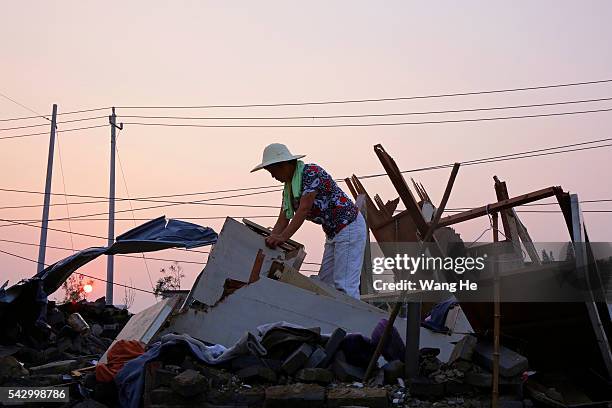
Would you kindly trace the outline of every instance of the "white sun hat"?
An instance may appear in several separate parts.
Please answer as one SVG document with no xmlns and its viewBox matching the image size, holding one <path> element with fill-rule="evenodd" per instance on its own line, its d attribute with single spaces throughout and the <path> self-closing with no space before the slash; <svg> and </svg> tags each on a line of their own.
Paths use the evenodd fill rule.
<svg viewBox="0 0 612 408">
<path fill-rule="evenodd" d="M 292 155 L 286 145 L 278 143 L 274 143 L 265 147 L 262 158 L 262 162 L 250 171 L 253 172 L 260 170 L 269 165 L 276 163 L 298 159 L 305 157 L 305 155 Z"/>
</svg>

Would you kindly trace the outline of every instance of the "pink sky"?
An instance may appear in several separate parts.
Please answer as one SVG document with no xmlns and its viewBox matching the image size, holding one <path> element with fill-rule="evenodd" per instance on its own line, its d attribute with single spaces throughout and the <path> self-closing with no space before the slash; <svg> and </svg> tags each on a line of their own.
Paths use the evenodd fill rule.
<svg viewBox="0 0 612 408">
<path fill-rule="evenodd" d="M 612 4 L 603 0 L 584 3 L 549 1 L 512 3 L 468 2 L 419 3 L 311 2 L 301 4 L 281 2 L 234 3 L 190 1 L 174 2 L 42 2 L 22 1 L 5 5 L 1 19 L 2 56 L 0 92 L 46 115 L 56 102 L 61 112 L 101 106 L 242 104 L 392 97 L 538 85 L 610 78 L 612 70 L 611 25 Z M 281 142 L 327 169 L 335 178 L 383 171 L 371 147 L 381 142 L 403 169 L 419 167 L 608 137 L 612 128 L 610 112 L 584 115 L 488 122 L 386 127 L 302 129 L 211 129 L 128 126 L 120 133 L 118 145 L 130 195 L 136 197 L 275 184 L 266 172 L 250 173 L 266 143 Z M 556 184 L 586 200 L 612 198 L 610 149 L 584 152 L 461 168 L 448 208 L 482 205 L 495 199 L 491 178 L 495 174 L 507 182 L 511 196 Z M 612 84 L 531 92 L 369 104 L 280 108 L 196 110 L 117 110 L 118 114 L 173 115 L 313 115 L 375 113 L 467 108 L 612 97 Z M 108 196 L 109 128 L 102 128 L 61 134 L 61 130 L 78 126 L 60 125 L 60 142 L 66 193 Z M 44 191 L 48 137 L 0 140 L 0 188 Z M 277 215 L 277 209 L 179 206 L 136 212 L 137 218 Z M 523 214 L 522 218 L 535 241 L 564 241 L 568 238 L 561 214 Z M 142 259 L 117 258 L 115 280 L 150 288 Z M 306 245 L 308 262 L 320 261 L 324 236 L 319 226 L 307 224 L 294 237 Z M 13 282 L 34 274 L 34 264 L 1 253 L 2 277 Z M 610 213 L 584 214 L 592 241 L 612 241 Z M 435 203 L 440 200 L 449 171 L 439 170 L 413 175 L 426 186 Z M 0 239 L 38 243 L 40 231 L 32 227 L 0 227 Z M 0 192 L 1 206 L 42 204 L 42 196 Z M 108 227 L 104 221 L 72 221 L 72 231 L 104 236 Z M 0 209 L 0 219 L 39 219 L 41 208 Z M 378 193 L 386 200 L 396 196 L 386 177 L 364 182 L 371 194 Z M 539 113 L 612 107 L 611 102 L 527 110 L 520 113 Z M 465 241 L 473 241 L 487 226 L 483 219 L 457 227 Z M 28 116 L 32 113 L 0 97 L 0 118 Z M 36 260 L 37 247 L 0 242 L 0 249 Z M 207 255 L 166 250 L 149 256 L 203 262 Z M 281 194 L 267 194 L 222 202 L 277 205 Z M 105 212 L 107 204 L 70 205 L 70 215 Z M 107 263 L 102 258 L 82 268 L 82 272 L 104 278 Z M 71 247 L 70 235 L 50 231 L 48 245 Z M 436 120 L 508 115 L 514 112 L 438 115 Z M 185 287 L 190 287 L 202 266 L 184 263 Z M 102 240 L 73 236 L 75 249 L 106 243 Z M 53 192 L 65 191 L 56 153 Z M 137 293 L 134 311 L 153 303 L 151 295 Z M 148 261 L 154 281 L 168 262 Z M 70 252 L 48 249 L 46 262 L 53 263 Z M 117 166 L 117 196 L 126 197 L 125 187 Z M 0 132 L 0 136 L 46 131 L 47 128 Z M 133 221 L 117 221 L 116 234 L 133 227 Z M 67 216 L 65 206 L 52 207 L 51 218 Z M 612 203 L 590 204 L 585 209 L 611 209 Z M 97 281 L 92 299 L 104 294 L 104 285 Z M 222 221 L 201 222 L 219 231 Z M 67 222 L 53 222 L 52 228 L 69 229 Z M 305 120 L 295 124 L 323 124 L 331 121 Z M 117 209 L 130 209 L 126 202 L 117 204 Z M 434 117 L 416 116 L 408 120 L 426 120 Z M 51 202 L 62 203 L 64 198 L 56 195 Z M 114 296 L 119 302 L 123 291 L 118 289 Z M 106 111 L 80 116 L 109 115 Z M 82 124 L 105 124 L 103 119 Z M 2 128 L 18 124 L 4 121 Z M 131 218 L 129 211 L 118 218 Z M 258 220 L 266 226 L 274 221 Z M 134 208 L 150 204 L 133 203 Z"/>
</svg>

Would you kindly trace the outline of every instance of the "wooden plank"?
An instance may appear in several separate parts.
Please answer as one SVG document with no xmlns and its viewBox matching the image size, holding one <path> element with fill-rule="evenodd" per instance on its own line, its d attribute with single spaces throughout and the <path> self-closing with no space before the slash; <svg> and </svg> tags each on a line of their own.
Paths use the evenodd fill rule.
<svg viewBox="0 0 612 408">
<path fill-rule="evenodd" d="M 515 242 L 516 243 L 518 239 L 518 235 L 516 226 L 512 224 L 512 220 L 510 220 L 510 214 L 509 210 L 500 211 L 502 223 L 504 229 L 504 233 L 506 240 Z M 505 182 L 501 182 L 497 176 L 493 176 L 496 195 L 498 201 L 501 201 L 509 199 L 507 188 Z"/>
<path fill-rule="evenodd" d="M 414 222 L 421 237 L 424 237 L 429 228 L 428 224 L 423 218 L 417 203 L 397 165 L 393 159 L 384 149 L 380 144 L 374 145 L 374 150 L 377 155 L 406 208 L 406 209 L 412 216 Z"/>
<path fill-rule="evenodd" d="M 452 225 L 463 222 L 507 209 L 536 201 L 556 195 L 556 193 L 560 191 L 562 192 L 561 187 L 556 186 L 546 188 L 528 193 L 505 200 L 499 202 L 493 203 L 449 216 L 441 218 L 438 227 L 443 227 Z"/>
<path fill-rule="evenodd" d="M 512 209 L 512 215 L 516 223 L 518 233 L 519 237 L 523 243 L 530 258 L 532 262 L 537 265 L 541 264 L 540 258 L 526 227 L 524 225 L 520 220 L 514 209 Z"/>
<path fill-rule="evenodd" d="M 370 235 L 369 230 L 367 209 L 366 198 L 364 194 L 359 194 L 355 200 L 356 204 L 363 216 L 366 224 L 366 243 L 363 256 L 363 260 L 360 281 L 360 295 L 374 293 L 373 282 Z"/>
</svg>

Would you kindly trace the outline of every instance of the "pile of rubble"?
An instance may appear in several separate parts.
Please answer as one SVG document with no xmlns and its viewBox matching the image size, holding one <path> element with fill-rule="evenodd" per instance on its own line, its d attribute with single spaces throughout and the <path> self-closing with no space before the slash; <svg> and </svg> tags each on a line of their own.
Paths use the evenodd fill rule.
<svg viewBox="0 0 612 408">
<path fill-rule="evenodd" d="M 107 305 L 103 297 L 93 302 L 85 301 L 57 305 L 52 301 L 48 302 L 46 315 L 37 321 L 35 325 L 22 325 L 18 323 L 9 327 L 4 327 L 0 349 L 0 386 L 38 386 L 75 385 L 82 371 L 91 370 L 132 315 L 126 310 Z"/>
<path fill-rule="evenodd" d="M 353 406 L 382 407 L 394 406 L 429 407 L 463 406 L 478 407 L 487 405 L 492 376 L 488 370 L 492 361 L 491 348 L 484 343 L 477 343 L 475 336 L 467 336 L 457 343 L 448 363 L 442 363 L 438 358 L 439 349 L 425 348 L 420 352 L 420 377 L 407 386 L 404 382 L 404 362 L 391 358 L 404 352 L 403 343 L 395 330 L 383 353 L 387 362 L 375 371 L 369 380 L 364 381 L 365 369 L 377 340 L 377 334 L 384 325 L 382 321 L 370 338 L 338 328 L 330 335 L 320 335 L 320 328 L 302 329 L 282 326 L 270 329 L 260 340 L 266 351 L 264 356 L 243 353 L 223 363 L 213 365 L 202 362 L 185 347 L 180 345 L 165 349 L 157 358 L 144 364 L 144 385 L 141 399 L 143 406 L 152 408 L 192 406 L 196 405 L 234 407 L 330 407 Z M 127 311 L 106 305 L 103 297 L 94 302 L 69 303 L 57 306 L 50 302 L 47 314 L 48 332 L 47 338 L 22 337 L 20 342 L 1 348 L 0 367 L 0 386 L 70 386 L 71 402 L 65 406 L 119 406 L 119 395 L 116 383 L 99 381 L 94 371 L 96 364 L 130 316 Z M 521 376 L 527 367 L 527 359 L 504 348 L 502 355 L 502 375 L 512 398 L 522 405 Z"/>
</svg>

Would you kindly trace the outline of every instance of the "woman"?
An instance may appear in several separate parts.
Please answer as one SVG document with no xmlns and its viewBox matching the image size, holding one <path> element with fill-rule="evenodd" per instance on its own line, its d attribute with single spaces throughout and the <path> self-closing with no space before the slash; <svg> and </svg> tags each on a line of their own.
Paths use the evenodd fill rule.
<svg viewBox="0 0 612 408">
<path fill-rule="evenodd" d="M 326 171 L 316 164 L 304 164 L 300 159 L 305 155 L 292 155 L 285 145 L 276 143 L 268 145 L 264 150 L 262 162 L 250 172 L 266 169 L 277 180 L 284 183 L 282 207 L 278 218 L 270 236 L 266 238 L 266 245 L 275 248 L 290 239 L 306 219 L 322 226 L 326 239 L 323 257 L 319 275 L 320 280 L 329 284 L 355 298 L 359 298 L 359 285 L 367 232 L 364 218 L 352 200 L 341 190 L 333 179 Z"/>
</svg>

